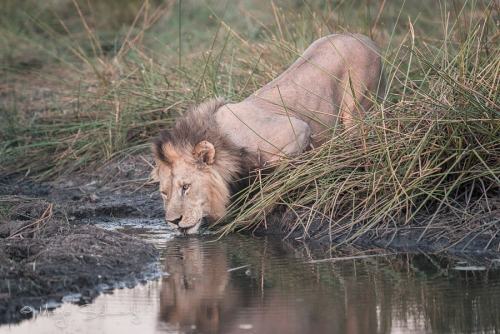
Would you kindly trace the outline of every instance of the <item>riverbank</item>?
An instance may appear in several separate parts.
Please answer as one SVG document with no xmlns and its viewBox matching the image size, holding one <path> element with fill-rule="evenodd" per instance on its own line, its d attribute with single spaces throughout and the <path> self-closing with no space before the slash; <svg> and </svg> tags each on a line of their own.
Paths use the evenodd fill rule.
<svg viewBox="0 0 500 334">
<path fill-rule="evenodd" d="M 266 217 L 266 223 L 241 232 L 259 235 L 278 235 L 284 239 L 297 240 L 316 243 L 335 247 L 352 244 L 366 248 L 390 248 L 397 252 L 447 252 L 476 254 L 479 256 L 500 254 L 500 195 L 492 193 L 465 216 L 458 216 L 457 211 L 449 210 L 435 215 L 431 213 L 418 215 L 410 224 L 380 225 L 368 230 L 360 230 L 355 227 L 339 229 L 343 222 L 333 222 L 320 215 L 313 216 L 308 224 L 298 219 L 309 212 L 307 207 L 300 211 L 293 211 L 284 206 L 278 206 Z M 140 219 L 163 219 L 164 209 L 156 184 L 149 179 L 150 165 L 150 155 L 146 152 L 142 155 L 138 155 L 110 163 L 95 171 L 58 179 L 50 182 L 40 182 L 25 178 L 0 181 L 0 193 L 4 206 L 10 201 L 11 209 L 18 212 L 8 219 L 22 222 L 19 218 L 25 219 L 25 223 L 38 219 L 43 219 L 43 215 L 48 206 L 57 211 L 70 223 L 78 225 L 111 222 L 117 218 Z M 11 233 L 15 233 L 15 229 L 0 225 L 0 230 L 4 237 Z M 221 226 L 217 224 L 211 228 L 217 230 Z M 468 222 L 463 220 L 469 216 Z"/>
<path fill-rule="evenodd" d="M 37 310 L 43 307 L 54 308 L 68 295 L 73 297 L 75 302 L 88 303 L 103 291 L 121 286 L 131 287 L 140 282 L 158 275 L 157 263 L 158 253 L 155 247 L 139 239 L 118 232 L 106 231 L 101 228 L 87 225 L 81 226 L 66 224 L 61 221 L 54 220 L 35 231 L 26 231 L 12 238 L 0 238 L 0 324 L 14 322 L 26 317 L 31 317 L 33 312 L 25 312 L 26 308 Z"/>
<path fill-rule="evenodd" d="M 159 215 L 158 201 L 150 200 L 143 190 L 131 194 L 121 185 L 121 189 L 105 187 L 92 178 L 72 177 L 58 182 L 40 183 L 24 179 L 0 180 L 0 202 L 3 213 L 0 227 L 0 323 L 17 321 L 25 317 L 31 317 L 33 312 L 22 312 L 24 306 L 35 310 L 49 302 L 57 306 L 66 295 L 74 295 L 77 302 L 88 303 L 100 293 L 118 286 L 132 286 L 142 281 L 156 277 L 160 274 L 158 267 L 158 252 L 153 245 L 139 238 L 102 228 L 104 222 L 112 222 L 120 217 L 139 217 L 146 218 Z"/>
<path fill-rule="evenodd" d="M 343 223 L 332 221 L 323 215 L 309 216 L 309 220 L 300 222 L 300 217 L 308 216 L 310 208 L 294 211 L 284 206 L 277 208 L 274 212 L 267 216 L 265 224 L 260 224 L 251 230 L 260 235 L 273 234 L 296 240 L 307 240 L 324 245 L 334 247 L 354 245 L 365 248 L 372 248 L 391 249 L 397 252 L 414 252 L 466 254 L 477 254 L 477 256 L 498 256 L 500 252 L 500 194 L 493 194 L 481 202 L 477 202 L 474 210 L 469 210 L 467 216 L 459 215 L 460 211 L 448 210 L 438 213 L 419 214 L 409 223 L 378 224 L 367 229 L 363 226 L 351 225 L 349 221 Z"/>
<path fill-rule="evenodd" d="M 122 285 L 132 285 L 143 279 L 154 276 L 154 267 L 157 263 L 158 253 L 155 247 L 136 237 L 100 228 L 127 220 L 143 220 L 146 228 L 149 221 L 162 221 L 163 206 L 155 184 L 149 182 L 149 162 L 138 155 L 110 164 L 94 172 L 60 179 L 50 182 L 39 182 L 24 178 L 5 180 L 0 181 L 0 199 L 3 209 L 9 208 L 10 213 L 3 216 L 4 221 L 0 225 L 0 309 L 4 315 L 2 322 L 18 321 L 23 317 L 20 311 L 26 305 L 37 307 L 51 300 L 59 303 L 65 295 L 76 293 L 80 302 L 89 302 L 102 291 L 102 287 L 113 287 L 118 283 Z M 459 233 L 449 233 L 450 226 L 461 227 L 453 215 L 433 217 L 437 223 L 433 224 L 432 233 L 426 234 L 419 240 L 426 221 L 406 227 L 390 229 L 373 229 L 350 243 L 349 237 L 355 234 L 355 229 L 344 235 L 329 235 L 324 221 L 316 218 L 310 226 L 306 238 L 303 230 L 297 228 L 291 232 L 290 228 L 297 223 L 292 212 L 278 209 L 268 216 L 267 229 L 260 228 L 250 232 L 257 236 L 274 235 L 296 245 L 303 245 L 327 255 L 332 248 L 341 249 L 352 247 L 362 254 L 379 253 L 427 253 L 468 259 L 466 263 L 483 264 L 499 258 L 500 237 L 495 232 L 498 227 L 493 220 L 477 223 L 490 228 L 473 232 L 460 240 L 454 237 Z M 490 198 L 491 219 L 498 219 L 498 202 Z"/>
</svg>

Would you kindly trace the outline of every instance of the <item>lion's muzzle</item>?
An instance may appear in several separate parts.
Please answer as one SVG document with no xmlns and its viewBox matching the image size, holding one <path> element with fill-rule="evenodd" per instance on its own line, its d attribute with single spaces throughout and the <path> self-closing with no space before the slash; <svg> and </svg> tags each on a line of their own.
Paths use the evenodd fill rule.
<svg viewBox="0 0 500 334">
<path fill-rule="evenodd" d="M 168 219 L 166 218 L 167 223 L 172 224 L 176 226 L 180 226 L 179 225 L 182 220 L 183 216 L 179 216 L 181 217 L 173 219 Z"/>
</svg>

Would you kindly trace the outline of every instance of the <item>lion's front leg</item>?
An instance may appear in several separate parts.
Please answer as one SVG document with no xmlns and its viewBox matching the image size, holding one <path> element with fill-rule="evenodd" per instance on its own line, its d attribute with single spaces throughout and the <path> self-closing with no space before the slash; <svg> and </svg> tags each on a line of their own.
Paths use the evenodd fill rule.
<svg viewBox="0 0 500 334">
<path fill-rule="evenodd" d="M 269 138 L 270 142 L 263 146 L 268 149 L 266 156 L 265 164 L 268 164 L 287 158 L 295 156 L 305 151 L 310 145 L 312 131 L 309 125 L 305 122 L 297 118 L 289 116 L 274 115 L 272 120 L 266 128 L 266 133 L 265 137 Z"/>
</svg>

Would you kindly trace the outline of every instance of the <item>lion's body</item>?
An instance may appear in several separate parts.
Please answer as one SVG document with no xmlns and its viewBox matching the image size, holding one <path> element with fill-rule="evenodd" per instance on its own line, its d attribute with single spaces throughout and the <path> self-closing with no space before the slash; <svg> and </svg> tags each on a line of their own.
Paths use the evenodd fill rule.
<svg viewBox="0 0 500 334">
<path fill-rule="evenodd" d="M 342 124 L 344 130 L 360 135 L 356 120 L 363 119 L 381 90 L 382 64 L 378 49 L 370 39 L 361 35 L 330 35 L 315 41 L 296 62 L 278 77 L 241 102 L 225 104 L 220 100 L 209 101 L 195 108 L 178 121 L 170 133 L 161 135 L 153 147 L 157 161 L 160 189 L 164 195 L 166 219 L 191 233 L 196 232 L 203 217 L 221 218 L 228 202 L 231 184 L 249 168 L 257 168 L 285 157 L 298 154 L 312 146 L 319 145 L 331 137 L 330 129 Z M 188 185 L 189 190 L 178 190 Z"/>
<path fill-rule="evenodd" d="M 275 160 L 281 156 L 301 153 L 310 143 L 316 146 L 332 136 L 330 130 L 333 126 L 342 124 L 347 129 L 355 126 L 355 118 L 359 119 L 371 108 L 372 102 L 378 94 L 381 78 L 382 66 L 378 48 L 369 38 L 361 35 L 330 35 L 314 42 L 285 72 L 240 103 L 228 104 L 219 109 L 216 114 L 217 123 L 233 142 L 253 152 L 258 152 L 263 162 Z"/>
</svg>

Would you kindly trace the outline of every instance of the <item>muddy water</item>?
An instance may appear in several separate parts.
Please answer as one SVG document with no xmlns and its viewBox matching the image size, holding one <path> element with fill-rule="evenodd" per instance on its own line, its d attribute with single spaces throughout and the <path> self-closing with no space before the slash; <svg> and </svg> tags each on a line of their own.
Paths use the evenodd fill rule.
<svg viewBox="0 0 500 334">
<path fill-rule="evenodd" d="M 349 258 L 349 254 L 333 254 L 310 249 L 303 245 L 292 245 L 271 239 L 259 239 L 235 235 L 218 242 L 209 237 L 197 238 L 176 238 L 158 221 L 151 221 L 147 228 L 141 220 L 106 226 L 140 236 L 154 243 L 161 250 L 163 275 L 156 280 L 129 289 L 125 288 L 102 294 L 89 305 L 77 305 L 70 295 L 63 305 L 51 311 L 40 309 L 34 318 L 19 323 L 0 327 L 0 333 L 272 333 L 467 333 L 500 332 L 500 276 L 497 271 L 457 260 L 405 254 L 359 258 Z M 337 261 L 315 261 L 321 258 L 336 257 Z"/>
</svg>

